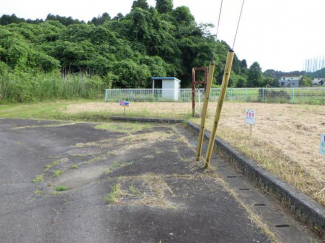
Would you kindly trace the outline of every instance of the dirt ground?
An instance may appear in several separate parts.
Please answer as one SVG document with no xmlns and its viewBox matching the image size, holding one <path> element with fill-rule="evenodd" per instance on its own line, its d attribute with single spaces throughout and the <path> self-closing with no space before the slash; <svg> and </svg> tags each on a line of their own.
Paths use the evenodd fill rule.
<svg viewBox="0 0 325 243">
<path fill-rule="evenodd" d="M 218 136 L 229 142 L 234 146 L 272 171 L 282 178 L 325 205 L 325 190 L 321 191 L 325 186 L 325 158 L 319 154 L 320 133 L 325 133 L 325 110 L 324 106 L 277 104 L 247 103 L 225 103 L 219 127 Z M 127 115 L 153 117 L 178 117 L 188 118 L 191 113 L 191 103 L 131 103 L 131 107 L 127 109 Z M 107 112 L 113 115 L 119 115 L 123 114 L 123 109 L 114 103 L 85 103 L 87 104 L 69 105 L 65 111 L 66 112 L 76 113 L 81 112 Z M 245 109 L 253 109 L 256 113 L 256 124 L 253 129 L 253 139 L 248 139 L 248 126 L 245 122 L 244 117 Z M 210 130 L 212 126 L 216 103 L 210 103 L 206 128 Z M 200 124 L 200 119 L 192 119 L 195 123 Z"/>
</svg>

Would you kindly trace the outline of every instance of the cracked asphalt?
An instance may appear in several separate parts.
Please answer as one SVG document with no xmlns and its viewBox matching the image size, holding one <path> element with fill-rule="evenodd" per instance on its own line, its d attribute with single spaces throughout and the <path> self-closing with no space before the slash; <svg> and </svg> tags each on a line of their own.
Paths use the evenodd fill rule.
<svg viewBox="0 0 325 243">
<path fill-rule="evenodd" d="M 213 173 L 203 173 L 199 165 L 195 161 L 195 152 L 182 134 L 182 126 L 168 126 L 158 125 L 135 132 L 106 131 L 94 129 L 94 124 L 51 121 L 0 119 L 0 242 L 34 243 L 39 242 L 110 242 L 114 243 L 137 242 L 187 242 L 218 242 L 222 243 L 235 242 L 271 242 L 269 238 L 250 218 L 247 212 L 225 188 L 220 179 Z M 66 191 L 58 191 L 58 187 L 65 187 Z"/>
</svg>

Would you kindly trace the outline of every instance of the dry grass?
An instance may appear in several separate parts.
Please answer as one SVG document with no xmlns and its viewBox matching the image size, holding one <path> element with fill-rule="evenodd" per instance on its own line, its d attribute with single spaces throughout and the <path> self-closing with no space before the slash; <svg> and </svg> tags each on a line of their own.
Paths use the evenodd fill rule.
<svg viewBox="0 0 325 243">
<path fill-rule="evenodd" d="M 258 162 L 264 167 L 273 172 L 281 178 L 293 185 L 322 204 L 325 205 L 325 184 L 325 159 L 319 153 L 319 146 L 320 134 L 325 132 L 325 106 L 295 105 L 283 104 L 240 103 L 225 103 L 217 135 L 227 141 L 244 153 Z M 149 117 L 187 117 L 191 111 L 191 103 L 133 103 L 127 112 L 134 115 Z M 69 105 L 65 111 L 73 113 L 84 112 L 107 112 L 111 114 L 122 114 L 123 109 L 114 103 L 100 103 L 94 102 L 83 104 Z M 254 109 L 257 115 L 256 124 L 253 129 L 253 138 L 248 138 L 248 125 L 245 124 L 244 117 L 244 113 L 245 109 Z M 206 128 L 211 129 L 215 111 L 216 103 L 210 103 Z M 199 124 L 201 119 L 192 119 L 195 123 Z"/>
<path fill-rule="evenodd" d="M 177 209 L 178 206 L 174 203 L 168 200 L 165 195 L 166 193 L 173 194 L 172 190 L 164 180 L 163 177 L 153 174 L 141 175 L 143 176 L 135 177 L 119 178 L 119 182 L 111 188 L 111 192 L 104 197 L 104 201 L 111 204 L 134 206 L 141 206 L 145 205 L 151 207 L 160 208 Z"/>
<path fill-rule="evenodd" d="M 315 199 L 325 206 L 325 192 L 321 190 L 325 187 L 325 159 L 319 153 L 319 146 L 320 134 L 325 132 L 325 122 L 324 124 L 325 111 L 324 107 L 319 106 L 277 104 L 242 103 L 226 103 L 224 107 L 220 123 L 219 124 L 218 136 L 222 138 L 244 153 L 258 162 L 264 167 L 273 172 L 281 178 Z M 245 124 L 244 117 L 244 111 L 248 109 L 254 109 L 257 114 L 256 120 L 256 124 L 253 129 L 253 136 L 249 139 L 248 132 L 248 125 Z M 216 104 L 211 104 L 209 111 L 209 116 L 206 127 L 209 131 L 212 127 L 213 119 Z M 199 123 L 200 119 L 194 119 L 194 122 Z"/>
<path fill-rule="evenodd" d="M 191 112 L 191 108 L 190 103 L 171 103 L 167 102 L 159 103 L 145 102 L 141 103 L 131 102 L 130 107 L 126 108 L 126 115 L 130 116 L 163 117 L 168 117 L 172 114 L 173 118 L 185 118 L 190 116 Z M 91 103 L 74 104 L 68 105 L 65 110 L 61 110 L 65 113 L 75 114 L 79 113 L 90 112 L 102 112 L 114 115 L 124 115 L 124 108 L 117 103 L 89 102 Z"/>
</svg>

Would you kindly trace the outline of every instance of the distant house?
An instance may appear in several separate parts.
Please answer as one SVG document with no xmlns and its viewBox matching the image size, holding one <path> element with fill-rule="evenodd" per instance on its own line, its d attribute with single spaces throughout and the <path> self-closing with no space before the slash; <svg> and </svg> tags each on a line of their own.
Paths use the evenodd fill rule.
<svg viewBox="0 0 325 243">
<path fill-rule="evenodd" d="M 278 80 L 279 84 L 279 86 L 284 87 L 298 87 L 301 80 L 303 76 L 301 75 L 299 76 L 290 76 L 282 77 Z"/>
<path fill-rule="evenodd" d="M 312 81 L 312 85 L 325 85 L 325 78 L 314 78 Z"/>
</svg>

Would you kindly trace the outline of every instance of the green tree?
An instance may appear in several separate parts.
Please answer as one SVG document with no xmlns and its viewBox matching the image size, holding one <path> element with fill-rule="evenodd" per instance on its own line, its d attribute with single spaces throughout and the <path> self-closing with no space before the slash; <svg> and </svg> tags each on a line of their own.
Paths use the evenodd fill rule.
<svg viewBox="0 0 325 243">
<path fill-rule="evenodd" d="M 260 66 L 258 62 L 254 62 L 250 67 L 248 72 L 247 85 L 249 87 L 260 87 L 262 84 L 262 71 Z"/>
<path fill-rule="evenodd" d="M 132 8 L 132 10 L 136 8 L 141 8 L 145 10 L 148 10 L 149 8 L 149 4 L 148 6 L 147 0 L 135 0 L 137 1 L 133 1 Z"/>
<path fill-rule="evenodd" d="M 312 85 L 312 78 L 309 76 L 303 76 L 300 82 L 300 86 L 305 87 L 311 87 Z"/>
<path fill-rule="evenodd" d="M 161 14 L 171 12 L 173 8 L 173 1 L 171 0 L 156 0 L 156 7 L 157 11 Z"/>
</svg>

